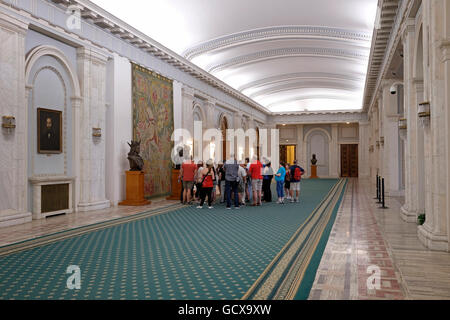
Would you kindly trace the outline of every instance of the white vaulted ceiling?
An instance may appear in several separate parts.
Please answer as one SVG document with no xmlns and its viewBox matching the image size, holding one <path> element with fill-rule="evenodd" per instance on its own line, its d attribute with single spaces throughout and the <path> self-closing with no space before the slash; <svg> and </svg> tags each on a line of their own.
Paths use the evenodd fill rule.
<svg viewBox="0 0 450 320">
<path fill-rule="evenodd" d="M 197 65 L 265 107 L 272 112 L 361 110 L 363 101 L 363 94 L 378 0 L 188 0 L 93 0 L 101 7 Z"/>
</svg>

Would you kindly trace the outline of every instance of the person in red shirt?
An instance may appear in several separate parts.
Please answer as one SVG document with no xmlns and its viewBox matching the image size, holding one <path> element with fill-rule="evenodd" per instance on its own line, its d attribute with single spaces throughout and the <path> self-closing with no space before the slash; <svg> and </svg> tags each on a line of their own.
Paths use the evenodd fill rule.
<svg viewBox="0 0 450 320">
<path fill-rule="evenodd" d="M 197 168 L 196 164 L 192 161 L 192 156 L 190 160 L 185 160 L 182 165 L 180 174 L 182 178 L 183 188 L 183 204 L 190 204 L 192 196 L 191 191 L 193 187 L 194 183 L 194 178 L 197 172 Z"/>
<path fill-rule="evenodd" d="M 202 186 L 200 192 L 200 197 L 201 201 L 198 207 L 196 208 L 201 209 L 202 209 L 207 195 L 208 197 L 208 205 L 209 209 L 213 209 L 212 204 L 212 200 L 213 180 L 215 179 L 215 175 L 213 166 L 214 164 L 212 159 L 211 159 L 206 162 L 206 168 L 202 169 L 201 173 L 202 181 L 201 180 Z"/>
<path fill-rule="evenodd" d="M 251 206 L 261 206 L 261 201 L 262 181 L 263 177 L 262 175 L 262 171 L 263 167 L 261 163 L 257 158 L 255 155 L 252 160 L 252 162 L 249 169 L 249 173 L 251 177 L 252 182 L 253 196 L 253 205 Z"/>
</svg>

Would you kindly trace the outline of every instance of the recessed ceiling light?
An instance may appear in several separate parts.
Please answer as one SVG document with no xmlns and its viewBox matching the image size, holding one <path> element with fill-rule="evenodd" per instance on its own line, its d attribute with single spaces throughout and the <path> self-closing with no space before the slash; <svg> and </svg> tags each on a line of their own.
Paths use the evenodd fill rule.
<svg viewBox="0 0 450 320">
<path fill-rule="evenodd" d="M 346 122 L 347 125 L 351 124 L 349 123 L 351 122 Z"/>
<path fill-rule="evenodd" d="M 286 126 L 286 124 L 281 124 L 284 126 Z"/>
</svg>

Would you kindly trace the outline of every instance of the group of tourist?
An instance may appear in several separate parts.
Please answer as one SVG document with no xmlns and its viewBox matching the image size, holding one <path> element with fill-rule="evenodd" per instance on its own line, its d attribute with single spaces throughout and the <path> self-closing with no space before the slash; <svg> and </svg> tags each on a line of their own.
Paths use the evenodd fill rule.
<svg viewBox="0 0 450 320">
<path fill-rule="evenodd" d="M 264 158 L 262 164 L 256 156 L 251 160 L 247 157 L 245 161 L 238 161 L 232 154 L 229 160 L 220 163 L 216 166 L 211 158 L 204 164 L 202 160 L 195 164 L 192 157 L 182 162 L 179 179 L 182 183 L 181 203 L 188 205 L 192 205 L 194 201 L 198 202 L 197 208 L 202 209 L 206 201 L 209 209 L 213 209 L 213 205 L 216 201 L 217 194 L 220 193 L 220 203 L 226 203 L 226 208 L 231 209 L 233 203 L 235 209 L 240 209 L 241 205 L 246 205 L 246 201 L 251 202 L 253 206 L 261 206 L 263 202 L 272 202 L 272 192 L 271 187 L 273 178 L 275 177 L 278 199 L 277 203 L 284 204 L 287 199 L 293 203 L 299 202 L 301 177 L 305 171 L 298 164 L 296 160 L 292 166 L 281 162 L 277 173 L 274 173 L 270 159 Z"/>
</svg>

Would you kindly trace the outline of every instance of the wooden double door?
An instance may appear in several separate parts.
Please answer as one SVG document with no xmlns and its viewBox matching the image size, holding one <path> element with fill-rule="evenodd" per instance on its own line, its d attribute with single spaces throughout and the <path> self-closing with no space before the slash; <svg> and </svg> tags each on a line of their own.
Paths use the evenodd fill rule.
<svg viewBox="0 0 450 320">
<path fill-rule="evenodd" d="M 358 177 L 358 144 L 342 144 L 341 147 L 341 177 Z"/>
</svg>

